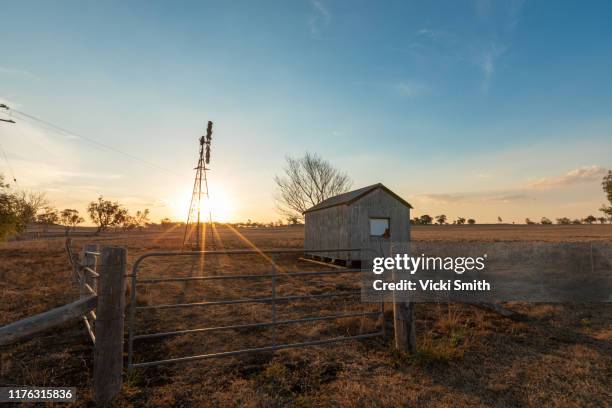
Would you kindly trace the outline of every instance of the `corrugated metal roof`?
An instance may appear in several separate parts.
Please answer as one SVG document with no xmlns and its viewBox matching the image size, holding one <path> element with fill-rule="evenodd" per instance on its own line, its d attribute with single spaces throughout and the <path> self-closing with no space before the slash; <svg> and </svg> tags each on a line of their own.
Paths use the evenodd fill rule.
<svg viewBox="0 0 612 408">
<path fill-rule="evenodd" d="M 339 205 L 352 203 L 364 196 L 377 189 L 380 188 L 384 190 L 403 204 L 410 208 L 414 208 L 410 204 L 389 189 L 381 183 L 372 185 L 355 190 L 332 197 L 331 197 L 312 207 L 303 212 L 305 213 L 315 211 Z"/>
</svg>

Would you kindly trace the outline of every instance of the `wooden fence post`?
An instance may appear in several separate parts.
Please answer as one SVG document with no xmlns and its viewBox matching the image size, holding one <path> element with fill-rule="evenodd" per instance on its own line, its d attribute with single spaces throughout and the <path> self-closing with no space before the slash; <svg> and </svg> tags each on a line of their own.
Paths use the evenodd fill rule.
<svg viewBox="0 0 612 408">
<path fill-rule="evenodd" d="M 416 353 L 416 332 L 414 320 L 414 303 L 399 299 L 400 295 L 396 295 L 396 291 L 393 291 L 393 306 L 394 324 L 395 348 L 402 352 Z M 393 273 L 393 282 L 399 282 L 399 276 L 396 275 L 396 271 L 394 268 Z"/>
<path fill-rule="evenodd" d="M 416 352 L 416 337 L 414 319 L 414 303 L 394 300 L 393 305 L 394 323 L 395 345 L 396 349 L 403 352 L 408 352 L 412 353 Z"/>
<path fill-rule="evenodd" d="M 108 402 L 121 391 L 122 385 L 123 351 L 124 323 L 126 258 L 127 252 L 125 248 L 117 247 L 104 247 L 101 254 L 99 274 L 97 314 L 96 318 L 95 333 L 96 340 L 94 354 L 94 401 L 99 402 Z"/>
</svg>

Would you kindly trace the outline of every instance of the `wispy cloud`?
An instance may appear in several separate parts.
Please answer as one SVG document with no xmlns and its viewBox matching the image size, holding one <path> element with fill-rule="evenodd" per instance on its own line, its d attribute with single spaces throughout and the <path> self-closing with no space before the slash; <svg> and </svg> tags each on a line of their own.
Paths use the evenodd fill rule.
<svg viewBox="0 0 612 408">
<path fill-rule="evenodd" d="M 326 6 L 321 1 L 317 0 L 311 0 L 310 3 L 314 12 L 314 14 L 310 17 L 309 22 L 309 28 L 311 36 L 316 39 L 320 38 L 322 32 L 330 23 L 332 18 L 331 14 Z"/>
<path fill-rule="evenodd" d="M 22 108 L 22 104 L 19 103 L 11 99 L 6 97 L 0 96 L 0 104 L 4 104 L 10 107 L 10 108 L 14 108 L 18 109 Z"/>
<path fill-rule="evenodd" d="M 72 179 L 77 178 L 86 179 L 109 180 L 115 180 L 120 179 L 126 177 L 122 174 L 100 173 L 93 173 L 89 172 L 73 171 L 57 170 L 53 171 L 54 175 L 60 178 L 68 178 Z"/>
<path fill-rule="evenodd" d="M 476 20 L 472 25 L 478 24 L 481 28 L 476 36 L 472 30 L 464 32 L 436 27 L 424 27 L 418 30 L 408 43 L 408 51 L 420 59 L 445 64 L 467 63 L 480 71 L 482 76 L 481 90 L 487 94 L 491 82 L 498 70 L 498 66 L 500 61 L 510 48 L 512 34 L 518 23 L 523 1 L 517 0 L 506 3 L 498 3 L 485 0 L 475 0 L 474 5 Z"/>
<path fill-rule="evenodd" d="M 480 204 L 481 205 L 508 204 L 520 202 L 528 200 L 533 200 L 545 193 L 541 190 L 548 190 L 556 188 L 561 188 L 590 183 L 599 183 L 608 170 L 600 165 L 593 165 L 578 168 L 571 170 L 560 176 L 548 177 L 543 177 L 525 184 L 501 190 L 493 191 L 462 192 L 454 193 L 431 193 L 415 195 L 410 199 L 425 205 L 431 204 L 436 205 Z"/>
<path fill-rule="evenodd" d="M 18 180 L 20 187 L 31 189 L 45 189 L 50 192 L 55 191 L 51 189 L 73 190 L 76 185 L 102 184 L 106 181 L 112 181 L 124 178 L 122 174 L 110 171 L 96 172 L 88 160 L 81 160 L 85 156 L 78 145 L 73 143 L 61 134 L 57 134 L 48 129 L 38 127 L 18 117 L 15 124 L 8 126 L 0 126 L 0 138 L 14 177 Z M 3 167 L 0 163 L 0 172 L 3 172 Z"/>
<path fill-rule="evenodd" d="M 496 66 L 497 61 L 503 56 L 507 49 L 505 46 L 492 43 L 489 47 L 484 49 L 479 57 L 476 58 L 475 63 L 480 66 L 483 74 L 483 79 L 482 88 L 485 93 L 487 93 L 490 86 L 490 82 L 495 72 Z"/>
<path fill-rule="evenodd" d="M 498 25 L 500 29 L 510 31 L 515 28 L 519 21 L 521 10 L 526 0 L 508 0 L 503 2 L 499 2 L 490 0 L 473 0 L 473 8 L 476 16 L 480 22 Z"/>
<path fill-rule="evenodd" d="M 2 66 L 0 66 L 0 76 L 17 77 L 25 78 L 26 79 L 37 79 L 39 78 L 30 72 L 25 70 L 13 68 Z"/>
<path fill-rule="evenodd" d="M 485 93 L 488 92 L 491 80 L 494 75 L 498 61 L 502 58 L 509 48 L 510 38 L 519 21 L 521 10 L 525 0 L 512 0 L 505 2 L 499 3 L 488 0 L 474 0 L 474 8 L 477 18 L 487 27 L 491 27 L 489 30 L 490 34 L 486 40 L 479 46 L 474 60 L 475 64 L 479 66 L 483 74 L 483 79 L 482 88 Z"/>
<path fill-rule="evenodd" d="M 528 195 L 511 191 L 506 191 L 504 192 L 472 192 L 448 194 L 423 194 L 415 196 L 414 198 L 419 201 L 426 204 L 482 204 L 504 204 L 531 199 Z"/>
<path fill-rule="evenodd" d="M 601 180 L 607 171 L 605 168 L 599 165 L 592 165 L 578 168 L 571 170 L 560 176 L 547 177 L 543 177 L 529 183 L 528 186 L 533 189 L 546 189 L 570 186 L 585 183 L 589 183 Z"/>
<path fill-rule="evenodd" d="M 478 69 L 482 75 L 482 90 L 488 92 L 489 84 L 496 71 L 499 60 L 504 56 L 508 49 L 507 45 L 494 38 L 472 38 L 460 34 L 438 29 L 424 28 L 417 32 L 409 46 L 410 52 L 416 55 L 420 59 L 435 61 L 442 63 L 452 64 L 461 63 L 468 64 Z"/>
<path fill-rule="evenodd" d="M 391 85 L 397 93 L 403 97 L 412 98 L 423 95 L 429 92 L 429 87 L 423 83 L 416 81 L 401 81 Z"/>
</svg>

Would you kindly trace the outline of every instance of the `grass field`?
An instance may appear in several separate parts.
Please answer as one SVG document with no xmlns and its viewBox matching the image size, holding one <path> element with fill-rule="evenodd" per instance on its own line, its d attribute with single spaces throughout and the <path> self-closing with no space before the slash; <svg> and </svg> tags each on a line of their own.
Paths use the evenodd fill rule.
<svg viewBox="0 0 612 408">
<path fill-rule="evenodd" d="M 462 304 L 418 304 L 416 308 L 418 353 L 404 356 L 393 350 L 392 337 L 331 345 L 141 369 L 128 377 L 116 406 L 222 406 L 277 407 L 344 406 L 364 407 L 433 406 L 606 406 L 612 398 L 612 306 L 608 304 L 536 304 L 514 303 L 506 306 L 525 315 L 522 321 L 507 320 L 493 313 Z M 0 326 L 77 299 L 61 237 L 0 243 Z M 92 348 L 82 322 L 76 321 L 1 350 L 0 385 L 77 386 L 79 406 L 91 405 Z M 531 226 L 497 225 L 468 226 L 416 226 L 411 233 L 414 240 L 537 241 L 612 241 L 612 225 Z M 269 344 L 271 333 L 265 329 L 182 336 L 136 343 L 136 361 L 152 360 Z M 269 319 L 269 305 L 232 305 L 182 311 L 159 311 L 137 317 L 138 332 L 147 332 L 244 323 Z M 185 286 L 175 283 L 144 287 L 137 292 L 138 304 L 223 299 L 269 294 L 265 282 L 243 286 L 219 280 L 224 283 Z M 300 226 L 269 229 L 234 229 L 218 227 L 216 240 L 218 248 L 302 248 L 304 231 Z M 75 237 L 75 250 L 87 243 L 127 246 L 129 265 L 144 252 L 180 248 L 181 231 L 146 231 Z M 349 318 L 333 322 L 318 322 L 291 326 L 277 334 L 281 341 L 295 341 L 369 332 L 380 328 L 380 322 L 371 319 Z M 376 306 L 338 300 L 310 301 L 279 306 L 279 318 L 333 314 L 342 311 L 372 309 Z M 220 257 L 205 259 L 205 274 L 234 273 L 257 273 L 269 270 L 270 264 L 260 256 Z M 349 278 L 332 277 L 324 279 L 286 279 L 279 287 L 281 294 L 300 294 L 355 287 Z M 186 276 L 200 271 L 189 262 L 164 259 L 143 264 L 142 276 Z M 284 270 L 320 268 L 288 257 L 277 260 Z M 391 313 L 386 312 L 386 332 L 392 332 Z"/>
</svg>

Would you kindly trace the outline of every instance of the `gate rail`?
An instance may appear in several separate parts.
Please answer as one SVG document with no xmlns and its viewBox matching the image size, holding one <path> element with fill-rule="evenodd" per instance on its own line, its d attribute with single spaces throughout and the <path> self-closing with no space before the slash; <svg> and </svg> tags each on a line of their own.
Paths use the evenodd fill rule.
<svg viewBox="0 0 612 408">
<path fill-rule="evenodd" d="M 278 273 L 278 267 L 275 261 L 278 255 L 290 254 L 342 252 L 359 252 L 362 256 L 364 252 L 377 257 L 377 252 L 372 249 L 356 249 L 336 249 L 308 250 L 290 249 L 268 250 L 238 250 L 171 252 L 153 252 L 142 255 L 134 263 L 131 276 L 131 295 L 128 320 L 128 370 L 144 367 L 206 359 L 233 356 L 250 353 L 272 351 L 333 343 L 343 341 L 362 339 L 380 336 L 385 336 L 384 313 L 384 303 L 380 302 L 380 310 L 373 312 L 358 312 L 319 316 L 310 316 L 301 318 L 278 320 L 276 314 L 277 303 L 299 300 L 339 297 L 352 297 L 360 294 L 361 290 L 324 293 L 320 294 L 276 296 L 277 279 L 288 277 L 328 275 L 357 274 L 364 272 L 363 265 L 359 268 L 339 269 L 324 271 L 303 271 Z M 145 339 L 229 330 L 268 327 L 272 328 L 272 344 L 269 346 L 244 349 L 137 363 L 133 363 L 134 349 L 134 341 Z M 142 334 L 135 334 L 135 311 L 158 309 L 205 307 L 216 305 L 244 304 L 242 303 L 271 303 L 272 321 L 223 326 L 198 328 L 183 330 Z M 271 279 L 272 296 L 201 302 L 140 306 L 136 305 L 136 286 L 141 285 L 174 282 L 228 280 L 248 280 Z M 272 266 L 272 273 L 261 274 L 205 276 L 197 277 L 163 277 L 138 280 L 138 268 L 145 259 L 153 257 L 194 257 L 212 255 L 258 255 L 266 255 Z M 307 322 L 335 320 L 349 317 L 379 317 L 381 328 L 376 332 L 294 343 L 281 344 L 277 342 L 277 327 Z"/>
</svg>

